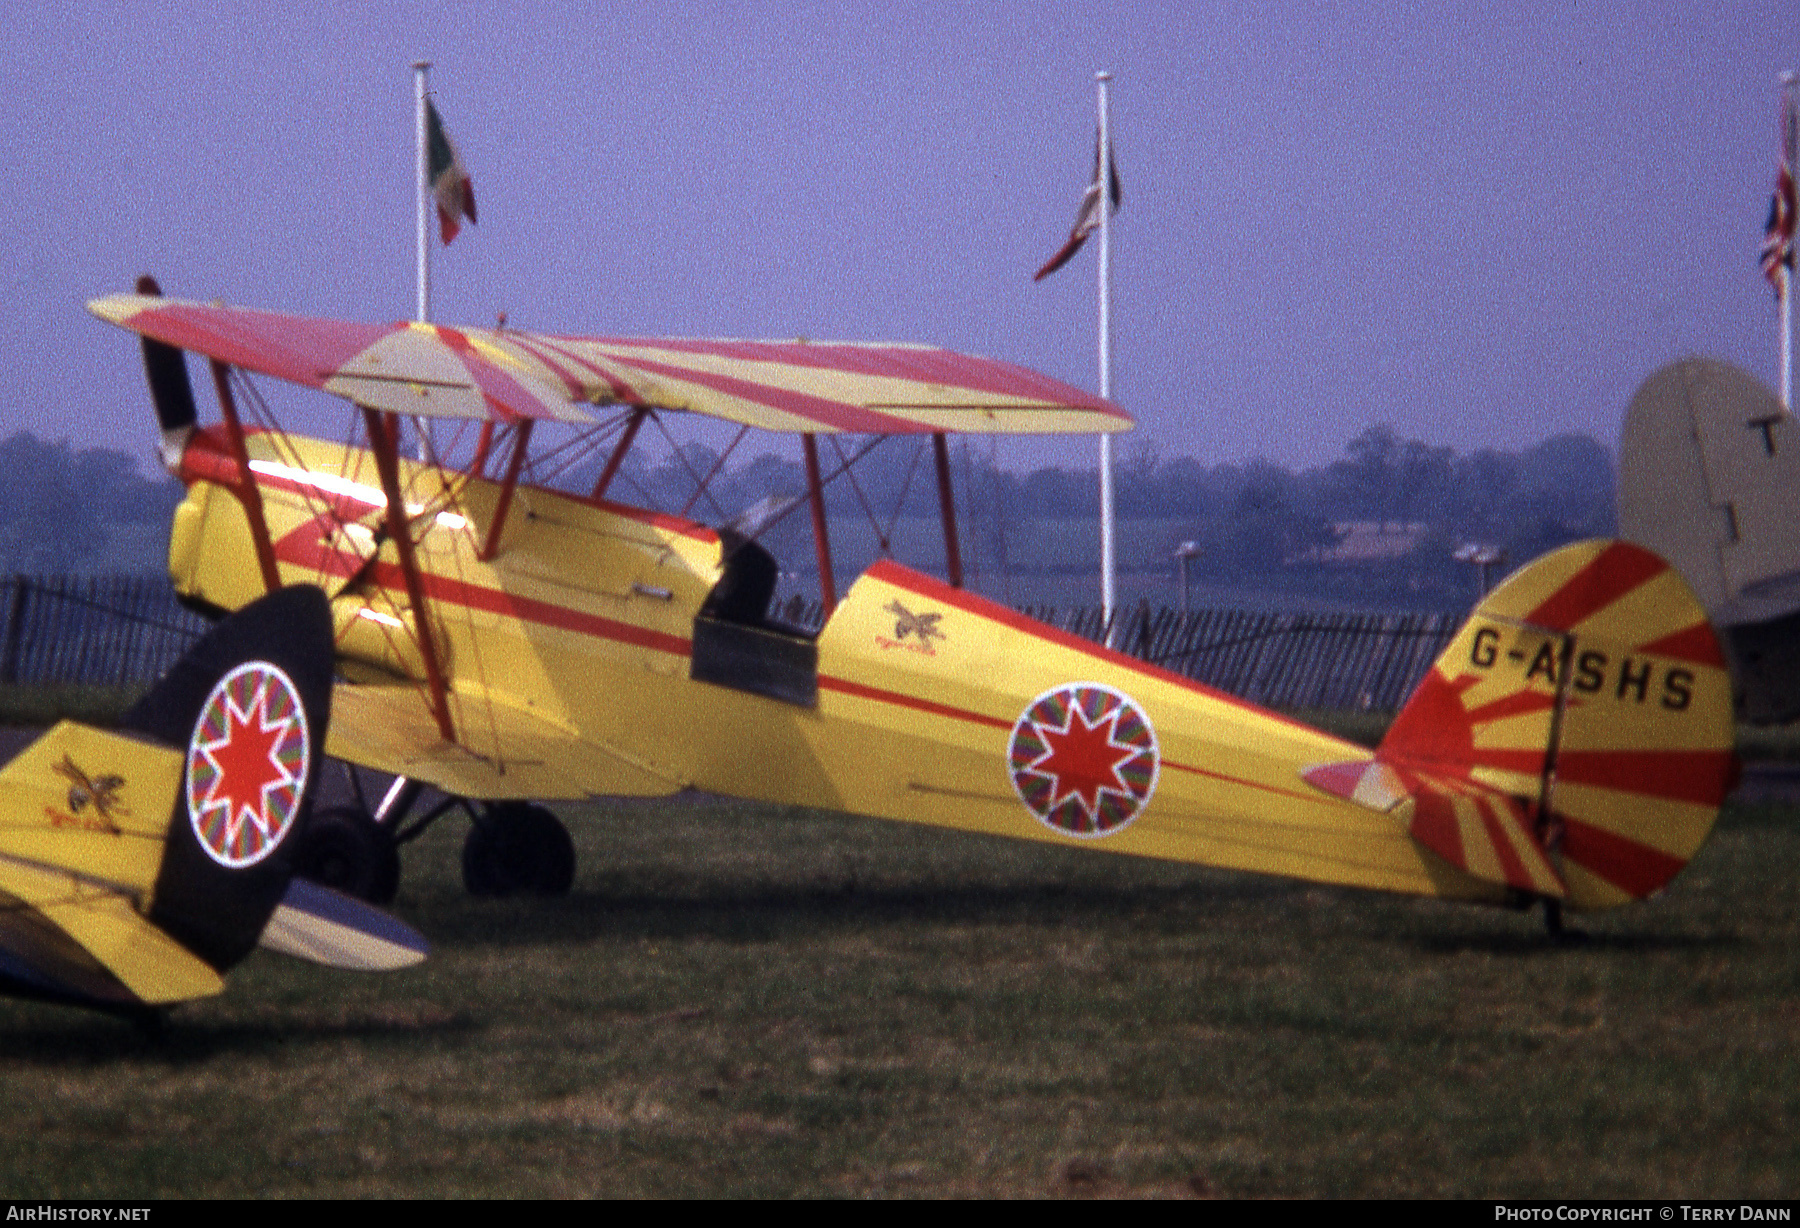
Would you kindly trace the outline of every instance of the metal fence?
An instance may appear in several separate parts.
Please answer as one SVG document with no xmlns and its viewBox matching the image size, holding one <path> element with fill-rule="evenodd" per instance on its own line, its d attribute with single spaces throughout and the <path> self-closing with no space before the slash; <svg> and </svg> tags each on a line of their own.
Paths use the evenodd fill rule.
<svg viewBox="0 0 1800 1228">
<path fill-rule="evenodd" d="M 167 580 L 156 576 L 68 576 L 38 577 L 15 575 L 4 581 L 0 605 L 0 683 L 118 685 L 150 682 L 167 669 L 206 626 L 205 620 L 179 606 Z"/>
<path fill-rule="evenodd" d="M 1261 705 L 1293 709 L 1396 710 L 1455 634 L 1459 615 L 1434 613 L 1357 614 L 1284 613 L 1210 609 L 1186 613 L 1144 605 L 1115 611 L 1113 643 L 1119 650 Z M 207 624 L 177 603 L 167 581 L 159 577 L 12 577 L 6 581 L 0 613 L 0 683 L 78 683 L 112 685 L 150 682 L 166 670 Z M 1099 607 L 1025 607 L 1025 615 L 1095 642 L 1106 642 L 1107 628 Z M 783 621 L 814 629 L 823 622 L 819 604 L 793 599 L 777 609 Z"/>
<path fill-rule="evenodd" d="M 1189 612 L 1141 607 L 1114 611 L 1112 643 L 1119 650 L 1262 706 L 1290 709 L 1396 711 L 1457 632 L 1463 616 L 1449 613 L 1288 613 L 1209 609 Z M 1106 641 L 1107 625 L 1099 607 L 1058 609 L 1027 607 L 1024 614 L 1097 642 Z"/>
<path fill-rule="evenodd" d="M 1185 613 L 1167 608 L 1153 610 L 1147 604 L 1114 610 L 1112 644 L 1120 651 L 1263 706 L 1291 709 L 1397 711 L 1460 627 L 1463 615 L 1452 613 L 1299 613 L 1214 609 Z M 1107 643 L 1109 628 L 1101 608 L 1024 606 L 1020 613 L 1096 643 Z M 820 603 L 795 597 L 777 611 L 791 625 L 816 630 L 824 622 Z"/>
</svg>

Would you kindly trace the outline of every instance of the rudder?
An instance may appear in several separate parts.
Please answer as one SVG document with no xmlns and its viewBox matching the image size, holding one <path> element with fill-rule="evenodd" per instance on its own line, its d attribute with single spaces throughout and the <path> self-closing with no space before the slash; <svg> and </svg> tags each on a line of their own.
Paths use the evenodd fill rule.
<svg viewBox="0 0 1800 1228">
<path fill-rule="evenodd" d="M 323 757 L 331 694 L 332 620 L 322 591 L 297 585 L 265 596 L 212 629 L 121 721 L 122 728 L 185 751 L 186 765 L 148 915 L 150 921 L 222 972 L 249 954 L 287 889 L 308 804 Z"/>
<path fill-rule="evenodd" d="M 1587 909 L 1610 907 L 1650 895 L 1668 883 L 1704 842 L 1737 775 L 1730 675 L 1706 613 L 1677 572 L 1649 550 L 1619 541 L 1589 541 L 1560 549 L 1523 568 L 1483 600 L 1406 705 L 1377 752 L 1377 767 L 1414 801 L 1406 820 L 1414 839 L 1476 877 Z"/>
</svg>

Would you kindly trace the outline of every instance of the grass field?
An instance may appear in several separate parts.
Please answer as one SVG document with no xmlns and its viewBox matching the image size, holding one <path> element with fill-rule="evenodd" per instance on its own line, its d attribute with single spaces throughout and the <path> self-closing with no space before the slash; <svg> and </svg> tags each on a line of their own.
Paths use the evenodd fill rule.
<svg viewBox="0 0 1800 1228">
<path fill-rule="evenodd" d="M 105 1016 L 0 1002 L 0 1193 L 7 1197 L 674 1195 L 1584 1196 L 1791 1197 L 1800 1192 L 1800 951 L 1795 902 L 1800 812 L 1733 807 L 1712 841 L 1662 899 L 1588 920 L 1589 942 L 1551 946 L 1533 916 L 1384 897 L 816 814 L 701 799 L 568 808 L 583 863 L 572 898 L 550 902 L 471 901 L 458 884 L 460 830 L 446 823 L 412 848 L 398 909 L 436 943 L 427 965 L 383 978 L 335 973 L 259 952 L 218 999 L 179 1008 L 159 1041 Z"/>
</svg>

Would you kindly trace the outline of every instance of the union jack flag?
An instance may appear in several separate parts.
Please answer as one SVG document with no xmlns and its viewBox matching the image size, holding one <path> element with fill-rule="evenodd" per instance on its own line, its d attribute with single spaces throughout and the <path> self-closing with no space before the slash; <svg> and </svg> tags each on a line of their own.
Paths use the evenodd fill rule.
<svg viewBox="0 0 1800 1228">
<path fill-rule="evenodd" d="M 1090 235 L 1101 226 L 1102 178 L 1100 164 L 1100 141 L 1096 133 L 1094 173 L 1081 201 L 1075 223 L 1065 244 L 1034 274 L 1034 281 L 1040 281 L 1066 264 L 1082 246 Z M 1118 173 L 1109 149 L 1106 193 L 1112 213 L 1116 213 L 1121 205 L 1122 193 Z"/>
</svg>

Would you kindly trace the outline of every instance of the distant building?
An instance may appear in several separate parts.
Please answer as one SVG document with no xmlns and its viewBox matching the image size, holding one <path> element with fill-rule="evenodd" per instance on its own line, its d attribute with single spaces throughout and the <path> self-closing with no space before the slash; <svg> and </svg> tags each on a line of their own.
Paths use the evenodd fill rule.
<svg viewBox="0 0 1800 1228">
<path fill-rule="evenodd" d="M 1341 521 L 1330 524 L 1336 540 L 1333 545 L 1308 548 L 1290 557 L 1287 562 L 1334 565 L 1362 564 L 1400 559 L 1412 553 L 1428 535 L 1429 525 L 1418 522 Z"/>
</svg>

